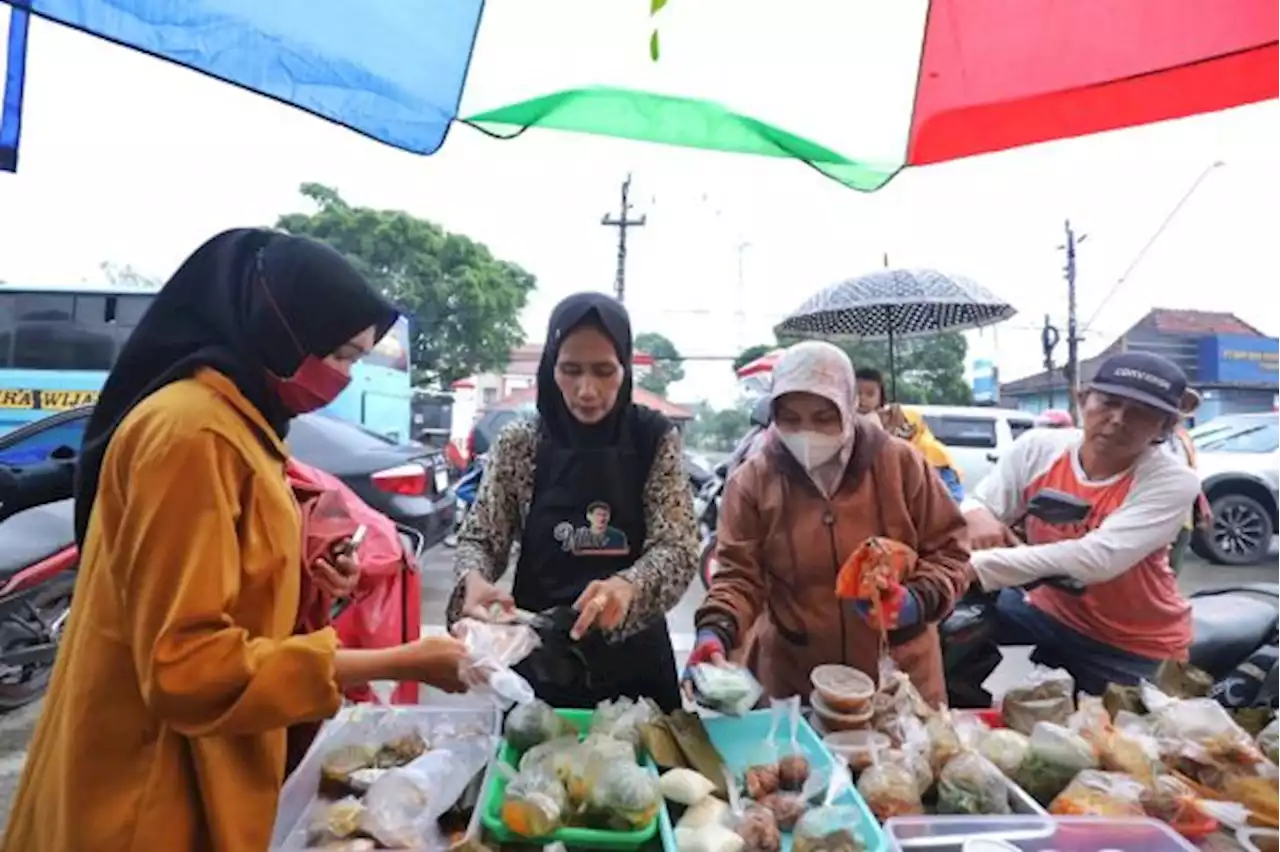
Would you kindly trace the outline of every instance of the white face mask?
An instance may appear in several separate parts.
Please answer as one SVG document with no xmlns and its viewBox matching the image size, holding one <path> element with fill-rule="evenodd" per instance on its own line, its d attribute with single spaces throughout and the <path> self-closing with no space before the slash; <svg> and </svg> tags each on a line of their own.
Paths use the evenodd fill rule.
<svg viewBox="0 0 1280 852">
<path fill-rule="evenodd" d="M 790 433 L 779 431 L 779 435 L 783 443 L 789 451 L 806 470 L 811 471 L 832 460 L 842 449 L 844 442 L 842 435 L 830 435 L 809 431 L 802 431 Z"/>
</svg>

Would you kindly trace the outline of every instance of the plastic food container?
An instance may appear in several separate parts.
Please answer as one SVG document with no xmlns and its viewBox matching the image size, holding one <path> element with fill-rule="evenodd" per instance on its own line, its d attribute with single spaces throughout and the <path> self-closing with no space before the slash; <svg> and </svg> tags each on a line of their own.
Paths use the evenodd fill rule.
<svg viewBox="0 0 1280 852">
<path fill-rule="evenodd" d="M 848 666 L 833 664 L 824 664 L 814 668 L 810 675 L 811 682 L 829 710 L 839 714 L 855 715 L 866 711 L 876 690 L 876 685 L 872 678 L 863 672 Z"/>
<path fill-rule="evenodd" d="M 875 753 L 885 751 L 893 747 L 890 737 L 880 732 L 867 730 L 844 730 L 827 734 L 823 739 L 823 743 L 832 753 L 841 757 L 847 762 L 853 772 L 860 772 L 872 764 Z"/>
<path fill-rule="evenodd" d="M 810 694 L 810 704 L 815 714 L 819 719 L 825 731 L 830 732 L 850 731 L 866 727 L 870 722 L 874 712 L 869 703 L 863 710 L 856 713 L 842 713 L 835 711 L 829 707 L 819 692 L 815 690 Z"/>
<path fill-rule="evenodd" d="M 501 809 L 508 779 L 500 772 L 494 772 L 482 800 L 482 825 L 499 843 L 535 846 L 559 842 L 570 848 L 626 851 L 637 849 L 647 844 L 658 833 L 660 819 L 656 816 L 646 827 L 633 831 L 612 831 L 588 828 L 561 828 L 546 838 L 533 839 L 520 837 L 509 830 L 502 820 Z M 594 711 L 577 709 L 560 709 L 555 712 L 582 733 L 589 728 Z M 498 760 L 514 767 L 518 765 L 520 754 L 503 738 L 498 751 Z M 651 772 L 657 774 L 657 768 L 646 757 L 646 762 Z M 663 800 L 658 813 L 665 812 L 666 804 Z"/>
<path fill-rule="evenodd" d="M 1196 848 L 1163 823 L 1149 819 L 1115 820 L 1081 817 L 1056 818 L 1038 815 L 983 817 L 953 816 L 899 817 L 889 820 L 884 827 L 893 850 L 929 850 L 933 852 L 968 852 L 977 841 L 1000 841 L 1021 852 L 1195 852 Z"/>
<path fill-rule="evenodd" d="M 739 718 L 727 717 L 705 718 L 704 722 L 709 738 L 729 769 L 740 776 L 744 770 L 758 759 L 761 753 L 761 743 L 766 739 L 772 720 L 770 710 L 757 710 Z M 856 790 L 850 787 L 838 796 L 835 804 L 853 806 L 860 815 L 855 827 L 865 842 L 867 852 L 885 852 L 889 847 L 883 831 Z M 797 743 L 815 772 L 829 772 L 834 762 L 832 754 L 808 723 L 802 720 L 797 732 Z M 782 832 L 782 852 L 790 852 L 792 843 L 791 832 Z"/>
</svg>

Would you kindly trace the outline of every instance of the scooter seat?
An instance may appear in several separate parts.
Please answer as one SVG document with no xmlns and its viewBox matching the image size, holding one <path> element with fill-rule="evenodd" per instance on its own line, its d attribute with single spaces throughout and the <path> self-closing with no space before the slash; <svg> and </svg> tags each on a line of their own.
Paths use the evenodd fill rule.
<svg viewBox="0 0 1280 852">
<path fill-rule="evenodd" d="M 19 572 L 48 558 L 74 544 L 74 500 L 69 499 L 38 506 L 18 513 L 0 522 L 0 584 L 6 582 Z"/>
<path fill-rule="evenodd" d="M 1261 645 L 1277 642 L 1278 610 L 1276 604 L 1243 594 L 1222 594 L 1191 598 L 1190 602 L 1192 610 L 1193 638 L 1190 653 L 1190 662 L 1217 680 L 1245 660 Z"/>
</svg>

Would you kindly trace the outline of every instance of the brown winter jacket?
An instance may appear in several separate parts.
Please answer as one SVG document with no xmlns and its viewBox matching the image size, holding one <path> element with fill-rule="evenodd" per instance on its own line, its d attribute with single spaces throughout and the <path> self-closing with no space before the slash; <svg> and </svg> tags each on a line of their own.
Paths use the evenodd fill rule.
<svg viewBox="0 0 1280 852">
<path fill-rule="evenodd" d="M 946 691 L 936 623 L 947 616 L 972 580 L 964 521 L 953 498 L 922 456 L 905 442 L 860 422 L 856 427 L 855 444 L 841 486 L 828 502 L 781 443 L 773 438 L 734 473 L 725 492 L 718 530 L 718 571 L 696 618 L 697 627 L 719 633 L 730 651 L 746 649 L 746 660 L 770 696 L 810 695 L 809 673 L 818 664 L 840 662 L 877 677 L 880 636 L 849 604 L 834 597 L 837 572 L 851 551 L 871 536 L 886 536 L 913 547 L 920 558 L 905 583 L 919 600 L 924 621 L 889 633 L 891 654 L 898 667 L 910 676 L 926 699 L 935 705 L 945 700 Z"/>
</svg>

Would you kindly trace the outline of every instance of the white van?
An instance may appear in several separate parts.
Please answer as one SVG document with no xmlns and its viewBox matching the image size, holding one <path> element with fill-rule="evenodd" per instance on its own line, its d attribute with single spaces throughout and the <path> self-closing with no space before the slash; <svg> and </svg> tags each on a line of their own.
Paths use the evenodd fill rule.
<svg viewBox="0 0 1280 852">
<path fill-rule="evenodd" d="M 921 412 L 935 437 L 948 448 L 961 474 L 966 493 L 978 484 L 991 470 L 1002 453 L 1021 435 L 1035 427 L 1034 415 L 1024 411 L 987 407 L 922 405 L 913 407 Z"/>
</svg>

